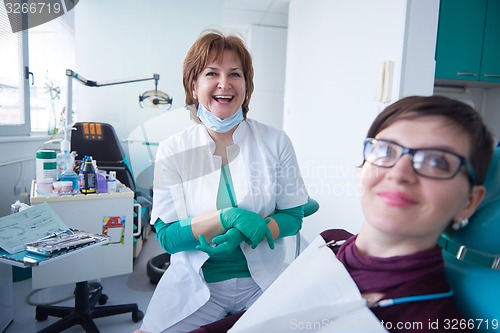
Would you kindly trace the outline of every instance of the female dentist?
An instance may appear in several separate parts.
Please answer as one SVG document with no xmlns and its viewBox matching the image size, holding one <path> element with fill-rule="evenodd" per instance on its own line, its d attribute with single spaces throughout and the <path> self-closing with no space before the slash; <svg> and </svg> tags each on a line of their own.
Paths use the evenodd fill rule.
<svg viewBox="0 0 500 333">
<path fill-rule="evenodd" d="M 134 332 L 187 332 L 248 308 L 285 268 L 285 246 L 284 237 L 296 234 L 302 225 L 303 207 L 308 198 L 291 142 L 284 132 L 246 118 L 253 89 L 253 70 L 251 56 L 241 39 L 235 36 L 228 36 L 216 31 L 207 31 L 201 35 L 188 51 L 183 68 L 183 82 L 186 95 L 186 103 L 196 124 L 162 142 L 158 149 L 155 165 L 154 188 L 152 219 L 161 245 L 171 256 L 171 265 L 161 279 L 150 302 L 141 329 Z"/>
</svg>

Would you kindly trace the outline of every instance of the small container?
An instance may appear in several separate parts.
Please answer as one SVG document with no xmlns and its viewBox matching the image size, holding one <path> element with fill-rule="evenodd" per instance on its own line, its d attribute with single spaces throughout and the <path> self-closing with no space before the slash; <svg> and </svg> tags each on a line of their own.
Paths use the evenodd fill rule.
<svg viewBox="0 0 500 333">
<path fill-rule="evenodd" d="M 61 189 L 62 193 L 71 193 L 73 189 L 73 182 L 71 181 L 60 181 L 61 185 Z"/>
<path fill-rule="evenodd" d="M 107 187 L 107 192 L 110 193 L 115 193 L 117 190 L 116 171 L 110 171 L 108 177 L 108 179 L 106 183 Z"/>
<path fill-rule="evenodd" d="M 71 181 L 55 181 L 57 182 L 53 182 L 53 184 L 54 192 L 60 194 L 68 194 L 73 193 L 73 182 Z"/>
<path fill-rule="evenodd" d="M 57 193 L 61 193 L 63 192 L 62 187 L 62 182 L 58 181 L 56 181 L 52 183 L 53 187 L 53 192 Z"/>
<path fill-rule="evenodd" d="M 53 150 L 38 150 L 36 153 L 36 179 L 37 181 L 44 178 L 51 178 L 53 182 L 56 180 L 57 174 L 56 152 Z"/>
<path fill-rule="evenodd" d="M 51 178 L 43 178 L 36 180 L 36 182 L 37 187 L 35 188 L 37 189 L 37 193 L 42 194 L 52 194 L 53 192 L 53 179 Z"/>
</svg>

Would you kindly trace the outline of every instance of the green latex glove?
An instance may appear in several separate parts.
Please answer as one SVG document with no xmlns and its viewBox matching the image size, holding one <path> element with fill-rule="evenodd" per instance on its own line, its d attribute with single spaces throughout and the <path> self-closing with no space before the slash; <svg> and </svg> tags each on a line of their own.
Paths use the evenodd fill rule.
<svg viewBox="0 0 500 333">
<path fill-rule="evenodd" d="M 220 218 L 221 224 L 226 231 L 232 228 L 236 228 L 247 238 L 248 238 L 253 249 L 255 249 L 259 243 L 263 241 L 266 236 L 268 244 L 271 249 L 274 249 L 274 242 L 271 231 L 267 224 L 270 220 L 270 218 L 264 218 L 253 212 L 241 208 L 233 207 L 221 209 L 220 214 Z"/>
<path fill-rule="evenodd" d="M 241 232 L 234 228 L 231 228 L 225 233 L 215 237 L 212 239 L 212 243 L 216 245 L 215 247 L 211 247 L 204 237 L 204 236 L 200 234 L 199 237 L 200 244 L 196 248 L 207 253 L 211 257 L 225 257 L 234 251 L 245 238 Z"/>
</svg>

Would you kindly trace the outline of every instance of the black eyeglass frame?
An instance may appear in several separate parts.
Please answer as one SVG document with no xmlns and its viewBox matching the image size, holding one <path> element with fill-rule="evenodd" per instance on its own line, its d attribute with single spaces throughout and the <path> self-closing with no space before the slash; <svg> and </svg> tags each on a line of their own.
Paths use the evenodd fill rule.
<svg viewBox="0 0 500 333">
<path fill-rule="evenodd" d="M 412 157 L 412 167 L 415 173 L 423 177 L 434 179 L 440 179 L 444 180 L 453 178 L 459 173 L 462 166 L 466 169 L 468 176 L 469 180 L 472 185 L 476 185 L 477 179 L 475 170 L 471 163 L 464 157 L 460 155 L 450 151 L 444 149 L 436 148 L 409 148 L 392 141 L 388 140 L 379 139 L 371 138 L 366 138 L 363 143 L 363 157 L 364 161 L 369 163 L 375 166 L 385 168 L 391 168 L 400 160 L 403 155 L 408 154 Z M 416 169 L 413 162 L 413 158 L 418 151 L 428 151 L 428 150 L 445 152 L 458 158 L 459 162 L 456 169 L 450 176 L 446 177 L 435 177 L 423 174 L 420 173 L 419 169 Z M 366 146 L 369 144 L 373 145 L 375 141 L 376 142 L 384 142 L 395 145 L 402 148 L 402 152 L 394 161 L 393 165 L 378 165 L 371 162 L 366 158 Z"/>
</svg>

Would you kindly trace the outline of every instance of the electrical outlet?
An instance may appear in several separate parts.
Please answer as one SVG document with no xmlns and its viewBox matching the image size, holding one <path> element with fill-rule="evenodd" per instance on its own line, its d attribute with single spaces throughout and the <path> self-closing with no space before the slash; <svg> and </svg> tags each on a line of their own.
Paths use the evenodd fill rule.
<svg viewBox="0 0 500 333">
<path fill-rule="evenodd" d="M 14 188 L 14 196 L 19 196 L 22 192 L 23 191 L 21 186 L 20 185 L 16 185 Z"/>
</svg>

